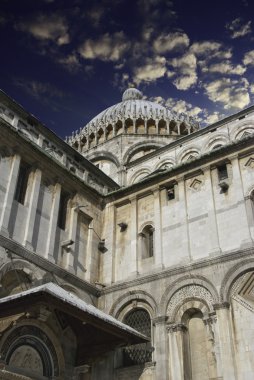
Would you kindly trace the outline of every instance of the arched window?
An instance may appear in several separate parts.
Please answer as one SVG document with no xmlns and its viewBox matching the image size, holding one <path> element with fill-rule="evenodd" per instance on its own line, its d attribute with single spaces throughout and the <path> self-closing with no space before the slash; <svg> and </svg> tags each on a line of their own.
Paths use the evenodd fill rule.
<svg viewBox="0 0 254 380">
<path fill-rule="evenodd" d="M 214 363 L 212 363 L 211 353 L 208 347 L 209 343 L 205 325 L 203 321 L 203 316 L 200 310 L 192 308 L 186 311 L 183 317 L 187 330 L 184 336 L 184 345 L 183 349 L 184 355 L 184 362 L 185 372 L 190 374 L 190 379 L 209 379 L 209 364 L 210 368 Z M 208 360 L 210 357 L 210 363 Z"/>
<path fill-rule="evenodd" d="M 153 226 L 149 225 L 146 225 L 140 234 L 141 244 L 141 255 L 142 259 L 149 258 L 154 256 L 154 230 Z"/>
<path fill-rule="evenodd" d="M 129 366 L 134 365 L 143 364 L 152 360 L 152 355 L 151 342 L 146 343 L 138 344 L 127 347 L 123 351 L 123 366 Z M 125 317 L 123 322 L 136 330 L 150 338 L 151 338 L 151 321 L 149 313 L 143 309 L 136 309 L 129 312 Z"/>
</svg>

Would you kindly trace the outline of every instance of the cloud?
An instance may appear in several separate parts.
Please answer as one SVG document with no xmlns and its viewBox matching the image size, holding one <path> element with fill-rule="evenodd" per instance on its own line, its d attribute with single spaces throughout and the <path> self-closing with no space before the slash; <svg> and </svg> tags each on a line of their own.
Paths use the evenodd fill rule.
<svg viewBox="0 0 254 380">
<path fill-rule="evenodd" d="M 242 19 L 243 18 L 237 18 L 235 19 L 229 23 L 226 24 L 226 28 L 229 32 L 232 39 L 239 38 L 251 33 L 251 21 L 249 21 L 245 23 L 244 22 Z"/>
<path fill-rule="evenodd" d="M 243 59 L 243 63 L 246 65 L 254 66 L 254 50 L 252 50 L 246 53 L 245 54 Z"/>
<path fill-rule="evenodd" d="M 189 39 L 187 35 L 187 34 L 179 32 L 174 32 L 176 33 L 162 34 L 156 38 L 153 44 L 153 47 L 156 53 L 160 53 L 159 54 L 173 51 L 177 51 L 182 50 L 187 47 L 189 46 Z"/>
<path fill-rule="evenodd" d="M 243 78 L 239 80 L 234 80 L 230 78 L 224 78 L 215 80 L 207 84 L 203 84 L 207 95 L 210 100 L 217 103 L 218 102 L 222 104 L 225 109 L 229 109 L 233 108 L 237 109 L 241 109 L 245 107 L 250 103 L 250 99 L 248 90 L 249 84 L 247 79 Z"/>
<path fill-rule="evenodd" d="M 197 61 L 195 55 L 189 52 L 188 52 L 181 57 L 172 59 L 169 61 L 169 65 L 171 65 L 174 69 L 174 71 L 177 76 L 173 83 L 176 87 L 177 89 L 182 90 L 186 90 L 193 86 L 197 81 L 197 75 L 196 71 L 197 65 Z"/>
<path fill-rule="evenodd" d="M 213 112 L 214 113 L 208 115 L 204 120 L 205 123 L 208 124 L 212 124 L 220 120 L 225 115 L 221 115 L 218 111 L 217 111 Z"/>
<path fill-rule="evenodd" d="M 156 56 L 155 58 L 147 58 L 144 65 L 134 68 L 134 75 L 133 79 L 135 83 L 139 84 L 142 82 L 152 82 L 159 78 L 163 77 L 165 75 L 166 71 L 166 59 L 163 57 Z"/>
<path fill-rule="evenodd" d="M 46 83 L 36 81 L 32 81 L 21 79 L 15 79 L 15 84 L 19 87 L 23 88 L 27 93 L 36 98 L 44 98 L 44 99 L 48 97 L 53 98 L 62 98 L 67 95 L 66 94 L 66 93 L 61 91 L 57 88 L 49 83 L 45 82 Z"/>
<path fill-rule="evenodd" d="M 196 106 L 194 106 L 190 103 L 189 103 L 184 100 L 176 100 L 173 98 L 168 98 L 165 103 L 165 106 L 169 108 L 175 112 L 179 114 L 183 113 L 188 115 L 189 116 L 196 117 L 202 113 L 203 112 L 201 108 Z"/>
<path fill-rule="evenodd" d="M 205 66 L 211 61 L 221 60 L 225 59 L 227 60 L 231 58 L 232 56 L 232 49 L 225 46 L 221 43 L 213 41 L 203 41 L 201 42 L 197 42 L 193 43 L 190 47 L 190 52 L 192 52 L 199 60 L 198 62 L 200 66 Z"/>
<path fill-rule="evenodd" d="M 190 51 L 198 56 L 202 56 L 219 51 L 222 47 L 222 44 L 217 42 L 211 41 L 203 41 L 201 42 L 197 42 L 192 44 L 190 48 Z"/>
<path fill-rule="evenodd" d="M 250 93 L 254 94 L 254 84 L 253 84 L 251 85 L 250 86 Z"/>
<path fill-rule="evenodd" d="M 77 55 L 74 53 L 65 56 L 57 59 L 57 62 L 64 66 L 69 72 L 76 72 L 80 70 L 82 66 L 78 59 Z"/>
<path fill-rule="evenodd" d="M 35 18 L 31 21 L 20 23 L 16 26 L 17 29 L 26 32 L 30 34 L 35 38 L 46 41 L 49 40 L 53 41 L 59 45 L 64 45 L 70 43 L 70 37 L 68 33 L 68 26 L 64 17 L 56 15 L 52 15 L 50 16 L 41 14 Z"/>
<path fill-rule="evenodd" d="M 99 59 L 103 61 L 118 61 L 124 54 L 127 50 L 131 44 L 127 40 L 123 32 L 117 32 L 111 35 L 108 32 L 96 40 L 88 39 L 79 47 L 79 52 L 83 58 L 88 59 Z"/>
<path fill-rule="evenodd" d="M 227 61 L 212 64 L 209 66 L 203 66 L 202 69 L 203 72 L 215 73 L 222 74 L 230 74 L 241 75 L 245 73 L 246 69 L 245 67 L 239 64 L 234 66 L 234 65 L 229 62 L 231 61 L 225 60 Z"/>
</svg>

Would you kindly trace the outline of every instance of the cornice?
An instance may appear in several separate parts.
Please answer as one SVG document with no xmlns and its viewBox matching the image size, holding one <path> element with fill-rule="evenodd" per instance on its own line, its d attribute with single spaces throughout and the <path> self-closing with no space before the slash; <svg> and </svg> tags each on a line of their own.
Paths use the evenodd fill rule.
<svg viewBox="0 0 254 380">
<path fill-rule="evenodd" d="M 151 274 L 141 276 L 138 278 L 130 280 L 126 279 L 124 282 L 120 282 L 107 286 L 101 291 L 101 295 L 102 295 L 129 288 L 137 286 L 166 278 L 171 278 L 178 275 L 183 274 L 186 272 L 195 271 L 202 268 L 228 262 L 231 261 L 243 259 L 253 255 L 254 253 L 254 247 L 242 250 L 238 250 L 233 252 L 227 253 L 222 254 L 215 257 L 211 257 L 202 259 L 196 262 L 189 263 L 184 265 L 180 265 L 173 268 L 169 268 L 159 272 L 155 272 Z"/>
</svg>

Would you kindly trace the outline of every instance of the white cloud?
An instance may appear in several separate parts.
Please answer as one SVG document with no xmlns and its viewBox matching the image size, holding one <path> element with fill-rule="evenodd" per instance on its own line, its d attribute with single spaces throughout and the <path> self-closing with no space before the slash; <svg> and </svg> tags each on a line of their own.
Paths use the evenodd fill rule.
<svg viewBox="0 0 254 380">
<path fill-rule="evenodd" d="M 81 65 L 75 53 L 68 55 L 64 57 L 57 59 L 57 62 L 64 66 L 67 70 L 71 72 L 75 72 L 81 69 Z"/>
<path fill-rule="evenodd" d="M 216 73 L 224 74 L 228 74 L 243 75 L 246 70 L 246 68 L 244 66 L 240 65 L 234 65 L 230 63 L 231 62 L 227 60 L 227 61 L 212 64 L 209 66 L 203 66 L 202 69 L 203 72 Z"/>
<path fill-rule="evenodd" d="M 175 112 L 180 114 L 181 113 L 187 114 L 189 116 L 196 117 L 202 113 L 203 112 L 201 108 L 196 106 L 194 106 L 190 103 L 187 102 L 183 100 L 176 100 L 173 98 L 168 98 L 165 103 L 166 106 L 170 108 Z"/>
<path fill-rule="evenodd" d="M 79 52 L 83 58 L 88 59 L 99 59 L 103 61 L 118 61 L 123 55 L 129 47 L 129 43 L 126 38 L 123 32 L 117 32 L 111 35 L 108 32 L 96 40 L 87 39 L 79 49 Z"/>
<path fill-rule="evenodd" d="M 218 121 L 222 118 L 222 115 L 218 112 L 217 111 L 213 112 L 214 113 L 208 115 L 204 120 L 205 123 L 208 124 L 212 124 Z"/>
<path fill-rule="evenodd" d="M 152 82 L 159 78 L 163 77 L 165 75 L 166 71 L 166 59 L 163 57 L 158 56 L 154 58 L 150 58 L 145 60 L 145 64 L 142 66 L 136 67 L 134 70 L 134 82 L 138 84 L 144 81 L 145 82 Z"/>
<path fill-rule="evenodd" d="M 253 84 L 251 85 L 250 86 L 250 93 L 254 94 L 254 84 Z"/>
<path fill-rule="evenodd" d="M 197 75 L 196 71 L 197 65 L 197 61 L 195 55 L 191 53 L 186 53 L 186 54 L 179 58 L 175 58 L 169 61 L 169 63 L 174 69 L 177 76 L 173 83 L 176 87 L 177 89 L 182 90 L 187 90 L 197 82 Z"/>
<path fill-rule="evenodd" d="M 45 16 L 47 15 L 38 15 L 34 20 L 27 22 L 21 23 L 17 25 L 17 29 L 30 33 L 33 37 L 42 40 L 51 40 L 55 42 L 59 45 L 69 44 L 70 40 L 68 32 L 68 26 L 66 22 L 65 18 L 57 15 Z"/>
<path fill-rule="evenodd" d="M 232 108 L 241 109 L 245 107 L 250 103 L 250 99 L 248 90 L 249 86 L 247 79 L 243 78 L 238 81 L 237 80 L 233 80 L 229 78 L 223 78 L 211 82 L 204 85 L 208 97 L 211 101 L 216 102 L 222 103 L 224 109 L 230 109 Z"/>
<path fill-rule="evenodd" d="M 254 66 L 254 50 L 252 50 L 246 53 L 245 54 L 243 59 L 243 63 L 246 65 Z"/>
<path fill-rule="evenodd" d="M 236 18 L 231 22 L 226 24 L 226 28 L 230 33 L 231 38 L 233 39 L 245 36 L 246 35 L 251 33 L 251 21 L 249 21 L 245 23 L 243 21 L 241 18 Z"/>
<path fill-rule="evenodd" d="M 177 51 L 182 50 L 187 47 L 189 46 L 189 39 L 187 35 L 187 34 L 179 32 L 174 32 L 176 33 L 162 34 L 156 38 L 153 44 L 153 49 L 154 47 L 155 52 L 159 53 L 159 54 L 173 51 Z"/>
<path fill-rule="evenodd" d="M 197 42 L 192 44 L 190 48 L 190 51 L 198 56 L 202 56 L 219 51 L 222 47 L 222 44 L 217 42 L 211 41 L 203 41 L 201 42 Z"/>
</svg>

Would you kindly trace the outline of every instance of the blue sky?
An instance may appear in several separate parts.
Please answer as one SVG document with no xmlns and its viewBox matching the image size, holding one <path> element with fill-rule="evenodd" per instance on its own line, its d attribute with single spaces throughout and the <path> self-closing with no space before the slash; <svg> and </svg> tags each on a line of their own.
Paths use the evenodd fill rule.
<svg viewBox="0 0 254 380">
<path fill-rule="evenodd" d="M 148 99 L 164 104 L 178 112 L 187 113 L 197 118 L 202 125 L 209 124 L 249 106 L 254 103 L 254 6 L 252 0 L 215 0 L 211 1 L 163 0 L 104 0 L 98 1 L 68 0 L 0 0 L 0 35 L 1 39 L 0 88 L 40 119 L 43 123 L 62 137 L 81 127 L 102 110 L 120 101 L 123 91 L 129 86 L 137 86 Z"/>
</svg>

